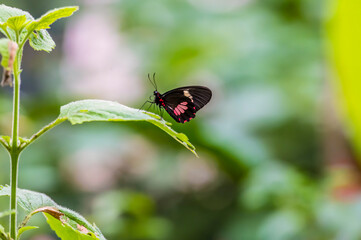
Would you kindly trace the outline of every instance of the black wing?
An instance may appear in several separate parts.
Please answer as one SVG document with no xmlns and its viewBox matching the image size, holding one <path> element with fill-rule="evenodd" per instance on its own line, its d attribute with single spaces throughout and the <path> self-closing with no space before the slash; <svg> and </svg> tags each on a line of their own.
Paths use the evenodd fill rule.
<svg viewBox="0 0 361 240">
<path fill-rule="evenodd" d="M 195 106 L 197 111 L 207 104 L 210 100 L 212 96 L 212 93 L 210 89 L 206 87 L 202 86 L 185 86 L 187 87 L 182 87 L 171 90 L 163 94 L 163 97 L 165 101 L 170 100 L 170 101 L 174 99 L 174 97 L 176 97 L 183 96 L 188 98 L 193 102 Z"/>
<path fill-rule="evenodd" d="M 188 86 L 174 89 L 167 92 L 162 95 L 165 103 L 165 109 L 175 121 L 182 123 L 188 122 L 196 116 L 195 113 L 210 101 L 212 94 L 211 90 L 205 87 L 201 86 Z"/>
</svg>

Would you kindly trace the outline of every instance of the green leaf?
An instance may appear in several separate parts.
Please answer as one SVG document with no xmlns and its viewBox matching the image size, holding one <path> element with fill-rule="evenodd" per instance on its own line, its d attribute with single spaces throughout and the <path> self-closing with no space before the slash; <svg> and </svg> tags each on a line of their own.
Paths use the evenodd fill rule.
<svg viewBox="0 0 361 240">
<path fill-rule="evenodd" d="M 18 238 L 16 239 L 20 239 L 20 236 L 26 231 L 39 228 L 38 226 L 27 226 L 20 228 L 18 232 L 18 236 L 17 234 Z"/>
<path fill-rule="evenodd" d="M 5 233 L 5 230 L 3 226 L 1 224 L 0 227 L 0 239 L 5 240 L 9 240 L 10 239 L 8 235 L 8 234 Z"/>
<path fill-rule="evenodd" d="M 63 240 L 71 240 L 69 239 L 76 240 L 89 240 L 100 239 L 94 235 L 90 233 L 89 235 L 85 233 L 80 232 L 80 231 L 75 229 L 66 222 L 64 222 L 60 221 L 48 214 L 44 213 L 46 219 L 48 223 L 52 229 L 57 235 L 59 237 Z"/>
<path fill-rule="evenodd" d="M 6 23 L 8 27 L 9 27 L 16 31 L 20 31 L 24 26 L 26 21 L 27 20 L 25 15 L 21 15 L 23 16 L 19 16 L 11 17 L 9 18 Z"/>
<path fill-rule="evenodd" d="M 89 234 L 95 233 L 98 238 L 102 240 L 106 240 L 105 239 L 100 230 L 96 226 L 91 224 L 83 217 L 79 214 L 74 211 L 61 206 L 55 203 L 51 198 L 44 194 L 28 190 L 21 189 L 17 188 L 17 197 L 18 203 L 28 214 L 34 212 L 39 212 L 40 208 L 45 208 L 52 207 L 56 208 L 68 218 L 72 221 L 81 226 L 83 226 L 87 229 L 93 233 Z M 11 190 L 9 186 L 0 186 L 0 196 L 10 196 Z M 41 210 L 43 212 L 47 212 L 42 210 Z M 74 229 L 77 231 L 79 230 Z"/>
<path fill-rule="evenodd" d="M 55 43 L 48 32 L 47 31 L 42 29 L 42 30 L 35 32 L 34 33 L 30 35 L 29 42 L 31 47 L 35 50 L 40 51 L 44 51 L 49 52 L 53 49 L 55 48 Z"/>
<path fill-rule="evenodd" d="M 1 64 L 6 70 L 8 68 L 9 52 L 9 44 L 10 40 L 5 38 L 1 38 L 3 39 L 0 39 L 0 53 L 2 57 Z"/>
<path fill-rule="evenodd" d="M 168 126 L 166 125 L 170 123 L 168 123 L 162 119 L 158 115 L 149 112 L 128 107 L 123 105 L 116 102 L 101 100 L 83 100 L 79 101 L 73 102 L 61 107 L 59 118 L 63 118 L 69 120 L 73 124 L 81 124 L 85 122 L 100 121 L 146 121 L 151 123 L 155 125 L 164 131 L 191 151 L 196 155 L 195 148 L 189 141 L 188 137 L 182 133 L 178 133 Z"/>
<path fill-rule="evenodd" d="M 8 19 L 12 17 L 21 16 L 25 15 L 26 19 L 31 20 L 35 19 L 27 12 L 17 8 L 9 7 L 3 4 L 1 4 L 0 7 L 0 22 L 4 22 L 3 23 L 7 22 Z"/>
<path fill-rule="evenodd" d="M 6 32 L 7 26 L 7 24 L 0 22 L 0 32 L 1 32 L 6 36 L 8 36 Z"/>
<path fill-rule="evenodd" d="M 85 227 L 95 233 L 96 233 L 99 238 L 105 240 L 105 239 L 98 227 L 94 224 L 90 224 L 85 218 L 78 213 L 70 209 L 64 207 L 60 207 L 60 211 L 67 217 L 78 224 Z"/>
<path fill-rule="evenodd" d="M 7 37 L 9 33 L 9 36 L 11 40 L 16 42 L 16 35 L 15 31 L 10 29 L 12 27 L 8 24 L 17 26 L 16 22 L 19 20 L 23 19 L 24 15 L 26 19 L 27 20 L 31 21 L 35 19 L 27 12 L 20 9 L 16 8 L 9 7 L 1 3 L 0 8 L 0 31 Z M 11 19 L 9 23 L 8 21 L 9 19 L 14 17 L 21 17 L 18 19 Z"/>
<path fill-rule="evenodd" d="M 49 11 L 38 19 L 29 24 L 27 28 L 30 31 L 45 29 L 47 29 L 51 27 L 49 26 L 59 19 L 71 16 L 74 12 L 78 10 L 78 6 L 69 6 L 71 7 L 66 7 L 55 9 Z"/>
<path fill-rule="evenodd" d="M 30 190 L 18 189 L 17 192 L 17 200 L 19 205 L 25 210 L 30 213 L 31 212 L 39 208 L 49 206 L 58 207 L 58 206 L 51 198 L 46 195 L 45 194 L 31 191 Z M 0 196 L 10 196 L 11 190 L 9 186 L 5 186 L 0 189 Z"/>
<path fill-rule="evenodd" d="M 13 212 L 14 214 L 14 210 L 7 210 L 9 211 L 0 212 L 0 218 L 8 216 L 12 214 Z"/>
<path fill-rule="evenodd" d="M 32 22 L 27 25 L 27 31 L 35 33 L 30 35 L 29 43 L 33 48 L 34 50 L 50 52 L 55 46 L 55 43 L 48 32 L 44 29 L 50 28 L 50 25 L 60 18 L 71 16 L 74 12 L 78 10 L 77 5 L 72 7 L 67 7 L 55 9 L 48 12 L 38 19 Z"/>
</svg>

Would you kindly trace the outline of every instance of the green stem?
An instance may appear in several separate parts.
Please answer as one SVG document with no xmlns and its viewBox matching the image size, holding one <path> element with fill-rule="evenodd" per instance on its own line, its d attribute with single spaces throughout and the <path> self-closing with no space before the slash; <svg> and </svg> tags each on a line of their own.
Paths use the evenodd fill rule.
<svg viewBox="0 0 361 240">
<path fill-rule="evenodd" d="M 18 48 L 16 55 L 16 58 L 14 62 L 13 70 L 14 76 L 13 99 L 13 111 L 12 134 L 12 139 L 10 157 L 11 155 L 11 185 L 10 208 L 14 213 L 10 215 L 10 235 L 12 239 L 16 239 L 17 212 L 17 193 L 16 195 L 18 180 L 18 170 L 19 156 L 20 154 L 18 141 L 19 137 L 19 122 L 20 100 L 20 67 L 22 52 L 22 48 Z"/>
<path fill-rule="evenodd" d="M 12 153 L 11 156 L 11 189 L 10 206 L 12 211 L 14 211 L 10 216 L 10 235 L 12 239 L 16 239 L 16 235 L 17 217 L 17 201 L 16 196 L 17 196 L 16 192 L 17 188 L 18 172 L 18 164 L 19 154 L 17 153 Z"/>
<path fill-rule="evenodd" d="M 40 137 L 40 136 L 49 130 L 58 125 L 68 119 L 66 118 L 58 118 L 44 127 L 36 133 L 32 135 L 30 139 L 29 139 L 24 143 L 20 146 L 20 151 L 21 151 L 25 148 L 30 144 Z"/>
</svg>

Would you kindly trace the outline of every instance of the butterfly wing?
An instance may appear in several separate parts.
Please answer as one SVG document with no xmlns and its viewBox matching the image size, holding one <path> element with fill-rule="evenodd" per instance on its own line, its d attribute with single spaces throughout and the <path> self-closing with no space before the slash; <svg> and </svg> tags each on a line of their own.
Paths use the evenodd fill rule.
<svg viewBox="0 0 361 240">
<path fill-rule="evenodd" d="M 211 90 L 205 87 L 201 86 L 188 86 L 174 89 L 167 92 L 162 95 L 165 103 L 165 109 L 173 119 L 178 122 L 183 123 L 190 121 L 191 119 L 195 117 L 195 113 L 210 101 L 212 94 Z"/>
<path fill-rule="evenodd" d="M 171 90 L 163 94 L 165 100 L 175 94 L 179 95 L 183 95 L 183 96 L 188 98 L 193 102 L 195 106 L 197 111 L 207 104 L 210 100 L 212 96 L 212 93 L 210 89 L 206 87 L 202 86 L 185 86 L 187 87 L 182 87 Z"/>
</svg>

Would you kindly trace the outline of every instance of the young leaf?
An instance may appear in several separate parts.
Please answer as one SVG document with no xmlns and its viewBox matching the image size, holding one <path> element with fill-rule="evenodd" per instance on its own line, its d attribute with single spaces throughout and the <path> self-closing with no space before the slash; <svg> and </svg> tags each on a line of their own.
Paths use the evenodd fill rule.
<svg viewBox="0 0 361 240">
<path fill-rule="evenodd" d="M 81 124 L 85 122 L 100 121 L 146 121 L 151 123 L 158 127 L 164 131 L 191 151 L 196 155 L 195 148 L 189 141 L 189 140 L 185 134 L 175 132 L 171 127 L 167 126 L 168 123 L 155 114 L 125 106 L 116 102 L 101 100 L 83 100 L 79 101 L 73 102 L 61 107 L 59 118 L 63 118 L 69 120 L 73 124 Z"/>
<path fill-rule="evenodd" d="M 16 31 L 20 31 L 24 26 L 24 24 L 26 21 L 27 20 L 25 15 L 21 15 L 23 16 L 19 16 L 11 17 L 9 18 L 6 23 L 8 27 L 9 27 Z"/>
<path fill-rule="evenodd" d="M 31 21 L 35 19 L 27 12 L 20 9 L 9 7 L 1 3 L 0 8 L 0 30 L 4 35 L 9 37 L 12 41 L 16 42 L 16 34 L 14 30 L 11 26 L 18 26 L 19 24 L 18 20 L 22 21 L 24 15 L 26 19 L 27 20 Z M 8 22 L 9 19 L 15 17 L 21 17 L 12 19 Z"/>
<path fill-rule="evenodd" d="M 26 226 L 21 228 L 20 228 L 18 232 L 17 239 L 20 239 L 20 236 L 26 231 L 39 228 L 38 226 Z"/>
<path fill-rule="evenodd" d="M 29 31 L 33 31 L 37 30 L 46 29 L 50 28 L 50 25 L 60 18 L 63 18 L 71 16 L 74 12 L 78 10 L 78 6 L 70 6 L 72 7 L 67 7 L 55 9 L 49 11 L 38 19 L 29 24 L 27 28 Z"/>
<path fill-rule="evenodd" d="M 45 29 L 49 28 L 51 24 L 55 22 L 57 19 L 67 17 L 73 14 L 79 7 L 66 7 L 52 10 L 45 14 L 43 16 L 36 20 L 27 12 L 21 10 L 16 8 L 12 8 L 1 4 L 0 7 L 0 30 L 5 36 L 9 37 L 13 41 L 18 42 L 26 41 L 25 37 L 28 37 L 30 45 L 36 50 L 40 51 L 41 50 L 49 52 L 55 47 L 55 43 L 49 34 Z M 20 39 L 17 39 L 16 30 L 22 30 L 19 33 Z M 23 27 L 26 25 L 26 28 Z"/>
<path fill-rule="evenodd" d="M 78 10 L 78 7 L 74 6 L 72 7 L 67 7 L 55 9 L 48 12 L 38 19 L 32 22 L 27 25 L 27 31 L 34 33 L 30 35 L 29 42 L 33 49 L 38 51 L 42 50 L 48 52 L 49 52 L 55 47 L 55 43 L 49 34 L 45 29 L 48 29 L 52 23 L 61 18 L 71 16 L 74 12 Z"/>
<path fill-rule="evenodd" d="M 72 227 L 66 222 L 62 222 L 60 221 L 48 214 L 44 213 L 46 219 L 48 223 L 52 229 L 56 233 L 58 237 L 65 240 L 69 239 L 86 240 L 91 240 L 100 239 L 97 237 L 93 234 L 89 234 L 83 233 L 78 230 L 77 230 Z"/>
<path fill-rule="evenodd" d="M 48 32 L 47 31 L 42 29 L 42 30 L 37 31 L 37 33 L 34 33 L 30 35 L 29 41 L 30 45 L 34 50 L 39 51 L 44 51 L 48 52 L 53 51 L 51 50 L 55 48 L 55 43 Z"/>
</svg>

